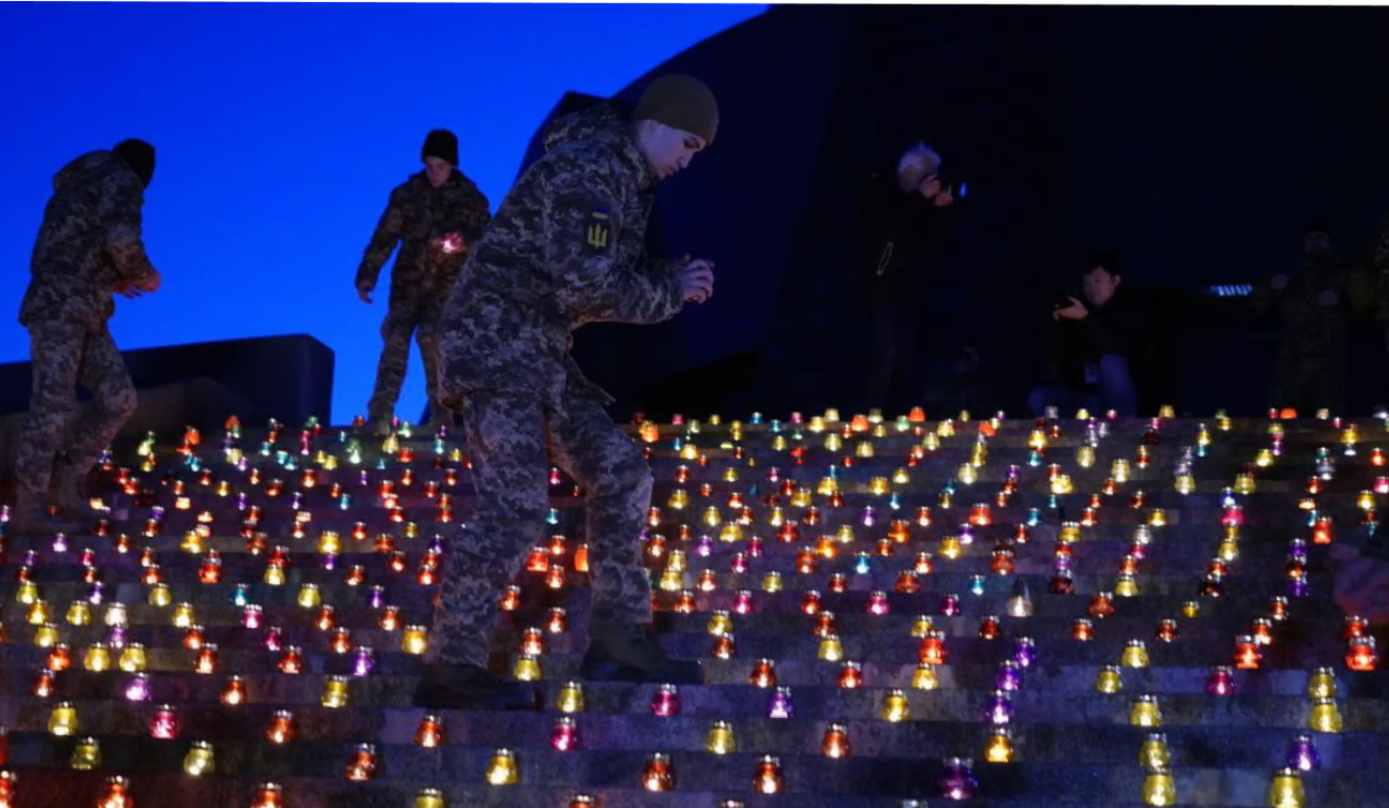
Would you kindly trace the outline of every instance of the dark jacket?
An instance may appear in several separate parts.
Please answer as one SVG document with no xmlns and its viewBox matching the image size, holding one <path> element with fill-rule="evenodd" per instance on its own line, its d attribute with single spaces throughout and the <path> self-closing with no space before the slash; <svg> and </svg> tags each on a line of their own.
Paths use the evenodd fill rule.
<svg viewBox="0 0 1389 808">
<path fill-rule="evenodd" d="M 1094 387 L 1086 378 L 1086 366 L 1097 366 L 1104 355 L 1117 355 L 1126 359 L 1141 395 L 1148 376 L 1154 367 L 1155 349 L 1149 312 L 1137 296 L 1120 288 L 1103 307 L 1096 308 L 1080 297 L 1090 313 L 1080 320 L 1059 320 L 1056 324 L 1049 371 L 1050 381 L 1078 389 Z"/>
<path fill-rule="evenodd" d="M 915 295 L 923 286 L 931 260 L 943 252 L 949 233 L 950 207 L 938 208 L 916 190 L 902 191 L 894 174 L 872 174 L 861 185 L 858 224 L 860 239 L 859 262 L 865 287 L 875 296 Z"/>
<path fill-rule="evenodd" d="M 91 331 L 99 330 L 114 311 L 113 293 L 118 286 L 140 283 L 154 272 L 142 242 L 143 182 L 138 173 L 111 151 L 95 151 L 76 158 L 59 171 L 53 179 L 54 192 L 46 208 L 31 260 L 31 279 L 22 303 L 18 320 L 27 327 L 46 322 L 59 321 L 80 325 Z"/>
<path fill-rule="evenodd" d="M 488 199 L 470 179 L 455 169 L 442 187 L 434 188 L 422 170 L 393 190 L 357 271 L 356 284 L 360 287 L 365 281 L 375 286 L 381 269 L 399 243 L 400 251 L 393 269 L 390 298 L 392 305 L 421 301 L 430 296 L 443 296 L 455 280 L 471 246 L 481 237 L 490 219 Z M 458 249 L 446 238 L 454 234 L 461 236 L 462 249 Z"/>
<path fill-rule="evenodd" d="M 680 311 L 684 300 L 674 275 L 675 261 L 645 258 L 644 239 L 656 176 L 634 140 L 630 120 L 615 107 L 603 104 L 557 121 L 546 136 L 547 153 L 528 168 L 502 203 L 488 230 L 468 259 L 444 306 L 440 339 L 442 400 L 455 408 L 470 391 L 487 390 L 528 394 L 548 405 L 559 405 L 567 386 L 603 398 L 604 394 L 585 379 L 568 352 L 569 332 L 586 322 L 605 321 L 645 324 L 668 320 Z"/>
</svg>

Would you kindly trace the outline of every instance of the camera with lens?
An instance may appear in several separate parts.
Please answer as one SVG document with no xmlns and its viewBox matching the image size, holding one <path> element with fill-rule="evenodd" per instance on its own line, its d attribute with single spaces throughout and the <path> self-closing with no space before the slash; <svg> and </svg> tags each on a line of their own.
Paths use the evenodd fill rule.
<svg viewBox="0 0 1389 808">
<path fill-rule="evenodd" d="M 940 193 L 950 192 L 956 200 L 963 200 L 970 192 L 970 186 L 952 174 L 948 174 L 944 171 L 938 171 L 921 180 L 922 186 L 934 179 L 940 184 Z"/>
<path fill-rule="evenodd" d="M 936 173 L 935 177 L 940 184 L 942 191 L 950 191 L 956 201 L 966 199 L 968 192 L 968 184 L 954 175 L 941 170 Z"/>
</svg>

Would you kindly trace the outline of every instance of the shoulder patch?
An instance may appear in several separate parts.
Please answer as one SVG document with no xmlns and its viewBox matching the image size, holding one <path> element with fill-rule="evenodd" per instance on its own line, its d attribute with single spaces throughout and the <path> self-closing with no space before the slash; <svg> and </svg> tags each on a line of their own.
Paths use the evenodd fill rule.
<svg viewBox="0 0 1389 808">
<path fill-rule="evenodd" d="M 605 209 L 593 209 L 585 221 L 585 228 L 584 239 L 588 247 L 597 250 L 607 249 L 611 239 L 610 213 Z"/>
</svg>

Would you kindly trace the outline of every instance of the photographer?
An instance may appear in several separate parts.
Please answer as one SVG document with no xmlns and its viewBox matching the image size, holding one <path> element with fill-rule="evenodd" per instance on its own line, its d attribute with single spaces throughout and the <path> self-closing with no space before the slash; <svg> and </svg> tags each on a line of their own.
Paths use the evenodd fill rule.
<svg viewBox="0 0 1389 808">
<path fill-rule="evenodd" d="M 940 176 L 941 159 L 938 153 L 920 141 L 901 154 L 894 175 L 871 174 L 862 190 L 860 213 L 861 254 L 860 259 L 873 329 L 873 352 L 865 392 L 867 407 L 883 407 L 885 412 L 905 412 L 923 392 L 918 366 L 919 331 L 916 323 L 922 318 L 920 302 L 923 280 L 933 257 L 939 253 L 946 231 L 944 211 L 954 202 L 955 189 Z"/>
<path fill-rule="evenodd" d="M 1120 416 L 1137 415 L 1139 401 L 1138 383 L 1151 362 L 1153 350 L 1146 313 L 1129 295 L 1121 291 L 1122 269 L 1116 256 L 1106 253 L 1092 257 L 1082 278 L 1082 297 L 1067 294 L 1054 304 L 1052 315 L 1057 324 L 1053 345 L 1053 358 L 1048 374 L 1050 384 L 1034 389 L 1029 397 L 1029 408 L 1036 417 L 1044 416 L 1047 406 L 1055 406 L 1063 416 L 1070 416 L 1082 406 L 1098 414 L 1112 409 Z"/>
</svg>

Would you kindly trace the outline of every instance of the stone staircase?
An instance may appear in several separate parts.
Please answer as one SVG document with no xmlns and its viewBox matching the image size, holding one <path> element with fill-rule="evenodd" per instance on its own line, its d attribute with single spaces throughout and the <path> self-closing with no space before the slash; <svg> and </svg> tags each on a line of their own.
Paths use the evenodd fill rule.
<svg viewBox="0 0 1389 808">
<path fill-rule="evenodd" d="M 1385 759 L 1389 696 L 1372 657 L 1329 598 L 1328 545 L 1370 528 L 1388 487 L 1386 419 L 1044 421 L 820 416 L 633 425 L 658 481 L 644 543 L 657 594 L 659 636 L 672 655 L 703 660 L 706 685 L 670 687 L 578 681 L 588 595 L 580 493 L 555 470 L 549 544 L 533 551 L 504 604 L 493 664 L 502 675 L 537 676 L 545 701 L 537 713 L 427 712 L 410 706 L 443 540 L 470 511 L 468 460 L 456 437 L 400 433 L 384 441 L 356 428 L 229 427 L 225 435 L 158 436 L 104 464 L 99 477 L 112 511 L 91 533 L 57 539 L 4 536 L 0 592 L 0 808 L 123 808 L 169 804 L 271 808 L 497 806 L 896 808 L 963 801 L 976 806 L 1368 806 L 1389 804 Z"/>
</svg>

